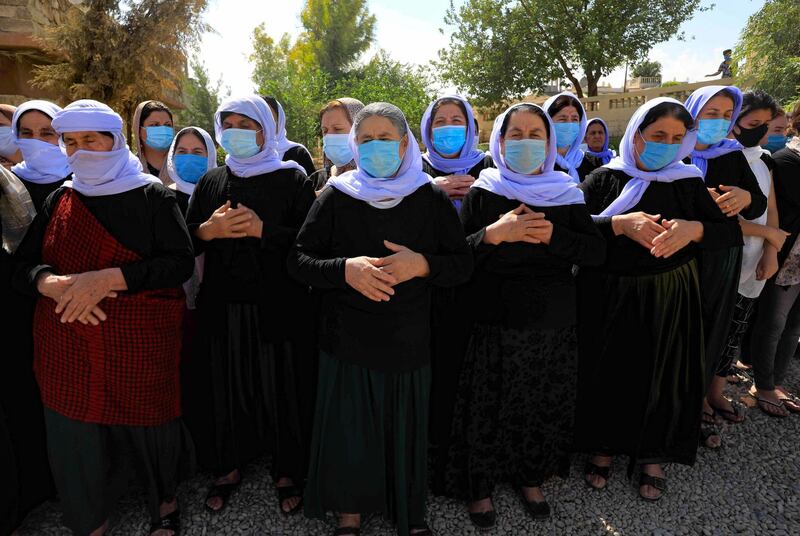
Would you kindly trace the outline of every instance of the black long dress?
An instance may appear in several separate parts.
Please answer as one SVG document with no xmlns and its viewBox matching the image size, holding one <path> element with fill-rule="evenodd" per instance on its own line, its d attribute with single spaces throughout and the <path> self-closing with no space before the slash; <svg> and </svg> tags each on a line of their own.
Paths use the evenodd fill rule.
<svg viewBox="0 0 800 536">
<path fill-rule="evenodd" d="M 699 437 L 701 405 L 705 390 L 705 366 L 701 296 L 696 259 L 699 249 L 726 249 L 743 242 L 739 225 L 725 218 L 708 193 L 701 178 L 688 178 L 669 183 L 651 183 L 639 202 L 629 212 L 642 211 L 669 219 L 677 218 L 703 222 L 704 235 L 701 243 L 687 246 L 667 259 L 653 257 L 647 249 L 623 235 L 615 236 L 611 227 L 611 218 L 603 217 L 596 220 L 607 244 L 606 264 L 598 269 L 582 269 L 578 278 L 579 372 L 578 407 L 576 418 L 576 449 L 583 452 L 629 455 L 632 465 L 639 463 L 694 463 Z M 601 168 L 590 175 L 582 185 L 590 212 L 598 215 L 617 198 L 631 177 L 620 171 Z"/>
<path fill-rule="evenodd" d="M 444 466 L 447 461 L 447 454 L 452 416 L 458 384 L 458 379 L 472 327 L 472 319 L 461 287 L 434 289 L 432 299 L 431 340 L 431 366 L 432 380 L 430 414 L 430 442 L 434 449 L 434 468 L 433 475 L 434 489 L 441 489 L 439 477 L 444 474 Z M 491 156 L 487 155 L 484 159 L 471 168 L 466 174 L 477 179 L 483 169 L 495 167 Z M 434 178 L 453 174 L 436 169 L 423 159 L 423 171 Z M 461 201 L 454 201 L 456 208 L 461 210 Z"/>
<path fill-rule="evenodd" d="M 742 259 L 742 245 L 737 245 L 727 249 L 707 250 L 703 252 L 699 259 L 700 278 L 703 303 L 704 333 L 706 346 L 707 372 L 706 382 L 710 382 L 714 375 L 727 376 L 732 361 L 724 352 L 730 326 L 732 322 L 737 299 Z M 767 208 L 767 198 L 763 193 L 753 172 L 743 153 L 737 150 L 708 160 L 705 181 L 707 188 L 717 188 L 721 185 L 739 187 L 749 192 L 752 198 L 750 206 L 740 213 L 745 219 L 755 219 L 762 215 Z M 729 220 L 738 224 L 738 216 L 733 216 Z"/>
<path fill-rule="evenodd" d="M 241 467 L 250 459 L 267 451 L 273 454 L 272 473 L 274 478 L 289 477 L 300 487 L 305 477 L 316 376 L 315 315 L 308 289 L 289 278 L 285 265 L 287 253 L 315 197 L 311 184 L 300 170 L 290 169 L 244 178 L 234 175 L 226 165 L 207 172 L 196 185 L 188 210 L 187 223 L 198 255 L 205 252 L 204 274 L 197 300 L 200 348 L 193 356 L 194 362 L 186 373 L 186 419 L 197 444 L 199 462 L 212 468 L 219 477 Z M 197 228 L 229 199 L 234 207 L 241 203 L 255 211 L 263 221 L 262 238 L 220 239 L 205 242 L 194 236 Z"/>
<path fill-rule="evenodd" d="M 459 285 L 468 279 L 472 269 L 471 255 L 455 210 L 446 195 L 433 185 L 425 184 L 391 208 L 379 209 L 330 187 L 321 194 L 311 210 L 288 261 L 292 275 L 322 292 L 320 376 L 308 484 L 305 497 L 306 515 L 324 518 L 326 511 L 380 513 L 397 521 L 399 535 L 407 536 L 411 526 L 425 524 L 427 489 L 427 446 L 430 379 L 430 314 L 431 292 L 434 287 Z M 361 256 L 383 257 L 392 253 L 384 246 L 385 239 L 425 255 L 431 271 L 427 278 L 415 278 L 395 286 L 395 295 L 387 302 L 373 302 L 345 283 L 345 259 Z"/>
<path fill-rule="evenodd" d="M 584 204 L 545 207 L 529 206 L 532 210 L 543 213 L 554 224 L 550 245 L 536 245 L 520 242 L 490 245 L 483 242 L 487 226 L 497 221 L 499 216 L 518 207 L 520 202 L 474 187 L 464 201 L 461 217 L 477 265 L 472 280 L 461 291 L 469 300 L 469 311 L 475 321 L 460 376 L 452 427 L 444 490 L 447 495 L 472 501 L 490 497 L 497 483 L 510 482 L 517 486 L 538 487 L 550 476 L 568 473 L 576 393 L 577 359 L 576 311 L 573 266 L 601 265 L 605 256 L 605 243 Z"/>
</svg>

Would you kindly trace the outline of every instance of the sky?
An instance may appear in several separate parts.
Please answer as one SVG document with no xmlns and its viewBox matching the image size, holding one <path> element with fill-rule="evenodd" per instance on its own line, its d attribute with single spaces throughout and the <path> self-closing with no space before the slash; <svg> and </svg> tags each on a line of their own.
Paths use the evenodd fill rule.
<svg viewBox="0 0 800 536">
<path fill-rule="evenodd" d="M 248 59 L 252 49 L 251 42 L 252 31 L 258 25 L 264 22 L 268 34 L 277 40 L 285 32 L 296 38 L 301 29 L 299 18 L 304 0 L 212 0 L 205 19 L 216 31 L 203 37 L 198 55 L 208 70 L 213 81 L 222 77 L 223 85 L 230 88 L 232 94 L 251 93 L 254 88 L 251 79 L 252 69 Z M 764 0 L 716 0 L 711 11 L 699 14 L 680 28 L 687 34 L 685 42 L 674 39 L 654 46 L 649 53 L 649 59 L 662 62 L 662 80 L 695 81 L 704 79 L 704 75 L 715 71 L 722 60 L 722 51 L 727 48 L 733 48 L 748 18 L 763 5 Z M 395 59 L 406 63 L 425 64 L 436 58 L 438 50 L 449 44 L 449 34 L 443 19 L 451 0 L 369 0 L 369 9 L 377 18 L 375 43 L 363 58 L 368 58 L 382 47 Z M 622 87 L 625 67 L 621 67 L 602 80 L 616 87 Z M 456 6 L 465 0 L 455 0 Z M 711 5 L 710 0 L 704 0 L 705 5 Z"/>
</svg>

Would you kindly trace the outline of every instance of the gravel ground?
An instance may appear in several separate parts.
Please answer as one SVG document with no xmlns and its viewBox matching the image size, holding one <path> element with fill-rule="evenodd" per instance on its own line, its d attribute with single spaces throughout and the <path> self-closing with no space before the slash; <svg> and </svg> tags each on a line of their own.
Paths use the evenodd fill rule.
<svg viewBox="0 0 800 536">
<path fill-rule="evenodd" d="M 617 460 L 608 490 L 599 493 L 582 484 L 580 473 L 585 458 L 575 458 L 569 480 L 552 479 L 543 488 L 554 510 L 552 518 L 545 522 L 535 522 L 527 517 L 519 500 L 509 488 L 501 488 L 494 498 L 499 515 L 498 526 L 489 535 L 541 535 L 666 536 L 689 535 L 720 536 L 797 536 L 800 532 L 800 414 L 781 420 L 769 418 L 756 408 L 746 410 L 747 421 L 738 425 L 721 425 L 724 445 L 720 451 L 701 450 L 694 468 L 672 465 L 666 468 L 670 488 L 660 502 L 651 505 L 638 498 L 636 489 L 625 477 L 626 459 Z M 183 512 L 184 535 L 221 535 L 320 536 L 329 534 L 333 527 L 333 517 L 325 522 L 301 517 L 285 518 L 278 513 L 276 495 L 270 481 L 265 461 L 261 460 L 246 469 L 244 482 L 223 514 L 213 516 L 205 512 L 202 505 L 209 481 L 209 475 L 200 475 L 182 485 L 179 497 Z M 429 499 L 429 522 L 437 535 L 477 535 L 461 503 L 439 497 Z M 111 535 L 144 535 L 148 533 L 143 497 L 133 494 L 121 502 L 111 519 Z M 49 503 L 30 513 L 18 536 L 70 534 L 61 524 L 57 504 Z M 395 534 L 390 524 L 374 518 L 365 525 L 364 536 L 387 536 Z M 787 387 L 794 392 L 800 391 L 800 360 L 793 360 Z M 729 387 L 729 394 L 736 399 L 746 392 L 747 385 Z"/>
</svg>

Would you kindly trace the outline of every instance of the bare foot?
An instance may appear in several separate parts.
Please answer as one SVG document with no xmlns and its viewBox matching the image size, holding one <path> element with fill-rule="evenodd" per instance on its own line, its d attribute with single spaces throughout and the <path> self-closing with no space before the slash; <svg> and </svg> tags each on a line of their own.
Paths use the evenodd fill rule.
<svg viewBox="0 0 800 536">
<path fill-rule="evenodd" d="M 232 484 L 238 482 L 241 478 L 239 470 L 236 469 L 224 476 L 215 480 L 214 485 Z M 224 505 L 224 499 L 220 497 L 212 497 L 207 500 L 206 503 L 208 507 L 215 511 L 220 510 Z"/>
<path fill-rule="evenodd" d="M 640 494 L 644 497 L 650 499 L 658 499 L 662 494 L 663 492 L 650 485 L 640 486 Z M 648 475 L 661 478 L 665 477 L 663 470 L 659 464 L 645 464 L 642 468 L 643 472 Z"/>
<path fill-rule="evenodd" d="M 468 511 L 471 513 L 483 513 L 490 512 L 494 510 L 492 502 L 491 497 L 487 497 L 487 498 L 472 502 L 468 503 Z"/>
<path fill-rule="evenodd" d="M 301 500 L 300 495 L 295 497 L 291 497 L 282 501 L 280 506 L 283 512 L 288 513 L 298 506 Z M 287 477 L 283 477 L 278 480 L 277 484 L 277 488 L 281 488 L 292 487 L 294 484 L 292 479 Z"/>
<path fill-rule="evenodd" d="M 782 400 L 785 408 L 794 413 L 800 412 L 800 400 L 798 397 L 791 393 L 781 386 L 776 386 L 775 390 L 777 395 L 780 400 Z"/>
<path fill-rule="evenodd" d="M 361 518 L 360 514 L 340 513 L 339 516 L 339 528 L 352 528 L 359 529 L 361 525 Z"/>
<path fill-rule="evenodd" d="M 527 502 L 534 502 L 538 503 L 545 502 L 546 500 L 540 488 L 538 487 L 523 487 L 521 488 Z"/>
<path fill-rule="evenodd" d="M 103 536 L 106 532 L 108 528 L 108 520 L 106 520 L 100 527 L 91 532 L 89 536 Z"/>
<path fill-rule="evenodd" d="M 607 480 L 600 475 L 592 474 L 590 475 L 586 475 L 586 480 L 594 489 L 603 489 L 607 484 Z M 598 455 L 591 458 L 591 463 L 602 468 L 611 466 L 613 458 L 609 456 L 602 456 Z"/>
</svg>

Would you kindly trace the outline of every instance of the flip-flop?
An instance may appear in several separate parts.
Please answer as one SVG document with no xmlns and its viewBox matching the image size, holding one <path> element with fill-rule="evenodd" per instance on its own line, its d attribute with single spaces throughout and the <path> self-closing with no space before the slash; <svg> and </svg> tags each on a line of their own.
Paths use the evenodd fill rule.
<svg viewBox="0 0 800 536">
<path fill-rule="evenodd" d="M 781 392 L 782 396 L 778 396 L 783 403 L 784 408 L 791 413 L 800 413 L 800 398 L 793 394 L 786 392 Z M 790 401 L 791 405 L 786 403 Z"/>
<path fill-rule="evenodd" d="M 721 416 L 725 420 L 732 423 L 737 424 L 744 422 L 744 416 L 739 407 L 731 401 L 729 401 L 733 410 L 727 410 L 727 409 L 714 406 L 711 406 L 713 411 Z"/>
<path fill-rule="evenodd" d="M 771 417 L 778 418 L 784 418 L 788 417 L 788 410 L 783 402 L 776 403 L 757 396 L 752 394 L 747 395 L 751 397 L 756 401 L 758 406 L 761 411 Z M 787 413 L 783 414 L 773 413 L 765 410 L 762 404 L 766 404 L 766 405 L 779 408 L 783 408 Z"/>
</svg>

